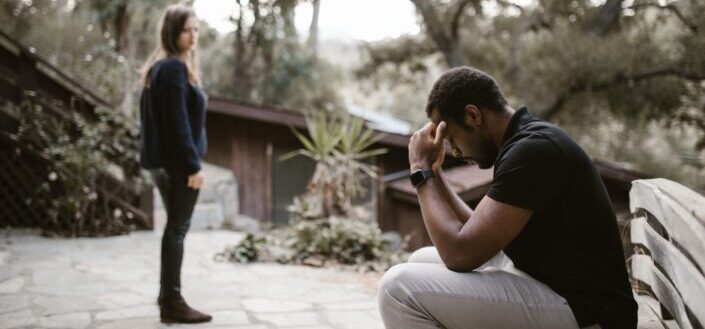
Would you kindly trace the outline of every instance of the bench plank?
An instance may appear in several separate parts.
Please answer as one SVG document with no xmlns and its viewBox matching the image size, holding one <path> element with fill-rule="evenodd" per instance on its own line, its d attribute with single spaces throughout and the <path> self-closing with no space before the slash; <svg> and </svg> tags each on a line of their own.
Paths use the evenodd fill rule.
<svg viewBox="0 0 705 329">
<path fill-rule="evenodd" d="M 636 279 L 649 285 L 660 302 L 667 308 L 677 321 L 682 329 L 693 329 L 689 321 L 685 309 L 685 307 L 677 291 L 661 271 L 657 269 L 652 260 L 649 256 L 636 254 L 632 256 L 631 262 L 632 276 Z"/>
<path fill-rule="evenodd" d="M 639 295 L 635 293 L 634 297 L 638 305 L 638 329 L 668 329 L 669 327 L 664 322 L 661 315 L 660 302 L 650 295 Z M 670 321 L 675 323 L 675 319 Z"/>
<path fill-rule="evenodd" d="M 634 297 L 638 304 L 638 329 L 667 329 L 662 323 L 659 306 L 659 302 L 652 297 L 645 295 L 635 295 Z"/>
<path fill-rule="evenodd" d="M 632 243 L 640 244 L 649 249 L 654 262 L 660 265 L 671 280 L 679 292 L 685 304 L 688 305 L 690 310 L 700 323 L 705 323 L 705 277 L 702 276 L 697 269 L 681 251 L 658 234 L 647 222 L 645 218 L 636 218 L 631 221 L 631 237 Z"/>
<path fill-rule="evenodd" d="M 705 199 L 701 196 L 694 196 L 692 191 L 675 183 L 667 184 L 658 179 L 634 181 L 630 194 L 630 207 L 633 214 L 639 209 L 644 209 L 653 215 L 666 229 L 671 238 L 680 244 L 696 262 L 700 269 L 705 269 L 705 226 L 694 215 L 701 210 L 694 210 L 705 203 Z M 672 198 L 680 195 L 686 197 L 689 205 L 685 206 Z M 660 188 L 659 184 L 665 188 L 667 193 Z M 696 202 L 693 200 L 701 200 Z"/>
<path fill-rule="evenodd" d="M 680 204 L 684 206 L 688 212 L 692 214 L 701 224 L 705 226 L 705 197 L 690 189 L 680 184 L 663 178 L 651 180 L 653 184 L 663 191 L 666 194 L 670 196 L 673 200 L 677 200 Z"/>
</svg>

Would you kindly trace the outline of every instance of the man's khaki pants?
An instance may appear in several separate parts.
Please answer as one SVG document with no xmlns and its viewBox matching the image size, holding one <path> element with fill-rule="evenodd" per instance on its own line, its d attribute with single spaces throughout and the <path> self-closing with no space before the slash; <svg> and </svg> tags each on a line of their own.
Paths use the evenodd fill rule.
<svg viewBox="0 0 705 329">
<path fill-rule="evenodd" d="M 578 324 L 566 300 L 542 283 L 515 268 L 507 256 L 502 251 L 475 271 L 464 273 L 457 273 L 446 268 L 435 247 L 425 247 L 414 252 L 407 263 L 396 265 L 387 271 L 381 281 L 378 296 L 379 306 L 383 321 L 387 329 L 421 329 L 434 328 L 457 329 L 500 329 L 504 328 L 579 329 Z"/>
</svg>

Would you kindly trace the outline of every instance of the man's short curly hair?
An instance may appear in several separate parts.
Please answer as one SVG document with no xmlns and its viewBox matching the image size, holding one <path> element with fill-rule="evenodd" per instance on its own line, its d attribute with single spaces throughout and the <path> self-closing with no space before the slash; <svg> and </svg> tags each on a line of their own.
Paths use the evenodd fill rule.
<svg viewBox="0 0 705 329">
<path fill-rule="evenodd" d="M 495 80 L 489 75 L 479 70 L 465 66 L 451 69 L 442 74 L 440 78 L 436 81 L 429 95 L 426 110 L 428 117 L 436 107 L 440 112 L 440 116 L 445 119 L 450 118 L 457 122 L 463 122 L 464 116 L 464 108 L 470 104 L 474 105 L 480 109 L 486 109 L 499 112 L 503 110 L 507 104 L 507 102 Z"/>
</svg>

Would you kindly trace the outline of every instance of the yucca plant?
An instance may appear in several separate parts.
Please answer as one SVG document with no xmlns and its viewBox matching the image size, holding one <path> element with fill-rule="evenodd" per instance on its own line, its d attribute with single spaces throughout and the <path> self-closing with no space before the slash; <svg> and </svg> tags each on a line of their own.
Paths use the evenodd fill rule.
<svg viewBox="0 0 705 329">
<path fill-rule="evenodd" d="M 337 167 L 340 173 L 341 184 L 345 194 L 350 197 L 346 200 L 350 202 L 352 198 L 364 197 L 366 193 L 363 183 L 365 176 L 376 178 L 377 176 L 376 167 L 364 161 L 375 156 L 383 154 L 387 152 L 385 148 L 369 149 L 372 145 L 378 142 L 383 138 L 383 134 L 375 134 L 373 130 L 364 127 L 364 122 L 361 118 L 348 116 L 344 119 L 340 134 L 340 141 L 333 152 L 336 158 L 339 159 L 340 165 Z"/>
<path fill-rule="evenodd" d="M 375 167 L 362 161 L 371 157 L 385 153 L 385 149 L 368 150 L 368 148 L 381 139 L 382 135 L 376 134 L 371 130 L 365 128 L 363 119 L 347 117 L 341 118 L 329 117 L 323 111 L 306 116 L 306 125 L 308 132 L 308 137 L 291 127 L 292 132 L 302 144 L 303 148 L 283 155 L 279 160 L 285 160 L 301 154 L 316 161 L 314 173 L 308 185 L 306 194 L 294 200 L 294 204 L 290 209 L 302 217 L 311 219 L 320 218 L 326 218 L 332 215 L 348 215 L 353 199 L 366 193 L 363 182 L 366 176 L 376 177 Z"/>
<path fill-rule="evenodd" d="M 342 124 L 340 120 L 336 120 L 329 118 L 323 111 L 305 115 L 306 126 L 309 137 L 306 136 L 290 126 L 292 132 L 303 145 L 304 148 L 282 155 L 279 160 L 286 160 L 298 155 L 306 156 L 318 162 L 329 162 L 333 151 L 341 139 Z"/>
</svg>

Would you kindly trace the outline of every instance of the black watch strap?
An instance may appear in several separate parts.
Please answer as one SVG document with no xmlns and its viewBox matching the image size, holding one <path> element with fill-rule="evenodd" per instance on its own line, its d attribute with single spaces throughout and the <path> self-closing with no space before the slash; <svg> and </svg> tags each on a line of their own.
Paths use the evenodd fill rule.
<svg viewBox="0 0 705 329">
<path fill-rule="evenodd" d="M 416 170 L 415 172 L 411 173 L 410 178 L 411 182 L 414 187 L 417 187 L 423 184 L 427 179 L 435 176 L 435 175 L 431 169 L 422 169 L 420 170 Z"/>
</svg>

